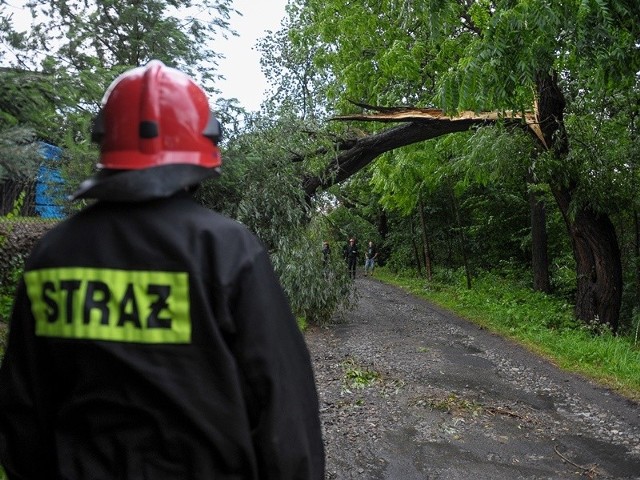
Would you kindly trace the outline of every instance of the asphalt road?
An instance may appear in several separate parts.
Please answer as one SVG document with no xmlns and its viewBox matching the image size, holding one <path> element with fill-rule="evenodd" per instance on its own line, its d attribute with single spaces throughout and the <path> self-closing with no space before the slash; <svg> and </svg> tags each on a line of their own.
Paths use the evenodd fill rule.
<svg viewBox="0 0 640 480">
<path fill-rule="evenodd" d="M 313 360 L 320 399 L 327 460 L 327 479 L 475 479 L 507 480 L 522 479 L 640 479 L 640 406 L 581 377 L 561 371 L 549 362 L 515 344 L 402 291 L 369 278 L 358 278 L 354 286 L 359 297 L 357 308 L 346 315 L 343 322 L 326 329 L 315 327 L 308 330 L 306 337 Z"/>
</svg>

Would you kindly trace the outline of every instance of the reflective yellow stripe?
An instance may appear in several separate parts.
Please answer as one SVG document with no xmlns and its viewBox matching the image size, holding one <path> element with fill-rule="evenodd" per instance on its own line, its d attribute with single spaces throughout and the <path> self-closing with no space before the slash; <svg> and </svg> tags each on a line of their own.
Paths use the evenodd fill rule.
<svg viewBox="0 0 640 480">
<path fill-rule="evenodd" d="M 188 274 L 183 272 L 137 271 L 75 267 L 45 269 L 29 271 L 24 275 L 32 310 L 36 323 L 36 335 L 40 336 L 145 343 L 189 343 L 191 339 L 191 327 Z"/>
</svg>

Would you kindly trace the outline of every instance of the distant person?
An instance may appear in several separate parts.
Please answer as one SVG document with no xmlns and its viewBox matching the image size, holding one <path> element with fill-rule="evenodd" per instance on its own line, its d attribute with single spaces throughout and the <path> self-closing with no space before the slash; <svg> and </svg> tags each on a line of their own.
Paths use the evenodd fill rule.
<svg viewBox="0 0 640 480">
<path fill-rule="evenodd" d="M 365 253 L 365 276 L 370 275 L 372 276 L 375 268 L 376 262 L 378 255 L 378 251 L 373 242 L 369 241 L 367 249 Z"/>
<path fill-rule="evenodd" d="M 342 253 L 343 253 L 343 257 L 346 263 L 348 264 L 348 254 L 350 246 L 350 242 L 351 238 L 348 238 L 346 242 L 343 246 Z"/>
<path fill-rule="evenodd" d="M 347 262 L 348 270 L 350 278 L 355 279 L 356 277 L 356 268 L 358 260 L 358 247 L 355 238 L 350 238 L 346 253 L 347 257 Z"/>
<path fill-rule="evenodd" d="M 323 243 L 322 253 L 323 257 L 323 265 L 326 267 L 328 264 L 331 252 L 329 242 L 325 241 Z"/>
<path fill-rule="evenodd" d="M 14 300 L 7 351 L 0 369 L 0 459 L 10 479 L 55 480 L 103 480 L 324 479 L 324 457 L 317 396 L 308 349 L 262 243 L 242 225 L 197 204 L 190 194 L 202 180 L 216 175 L 222 162 L 219 149 L 220 125 L 211 113 L 206 93 L 189 77 L 156 61 L 118 76 L 107 92 L 94 125 L 93 138 L 100 146 L 99 173 L 81 184 L 72 198 L 97 200 L 47 233 L 30 254 Z"/>
</svg>

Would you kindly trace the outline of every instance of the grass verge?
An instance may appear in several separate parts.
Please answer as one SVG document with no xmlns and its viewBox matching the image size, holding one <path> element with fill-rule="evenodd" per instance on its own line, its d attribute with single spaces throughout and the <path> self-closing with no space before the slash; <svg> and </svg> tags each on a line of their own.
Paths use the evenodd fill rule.
<svg viewBox="0 0 640 480">
<path fill-rule="evenodd" d="M 613 335 L 609 332 L 598 331 L 594 327 L 580 324 L 574 320 L 571 305 L 563 300 L 531 290 L 511 280 L 505 279 L 493 274 L 484 274 L 474 281 L 473 289 L 467 289 L 463 281 L 427 281 L 422 278 L 394 274 L 382 268 L 376 270 L 376 278 L 386 283 L 394 285 L 490 330 L 513 340 L 551 361 L 562 369 L 580 374 L 635 401 L 640 403 L 640 348 L 631 338 Z"/>
</svg>

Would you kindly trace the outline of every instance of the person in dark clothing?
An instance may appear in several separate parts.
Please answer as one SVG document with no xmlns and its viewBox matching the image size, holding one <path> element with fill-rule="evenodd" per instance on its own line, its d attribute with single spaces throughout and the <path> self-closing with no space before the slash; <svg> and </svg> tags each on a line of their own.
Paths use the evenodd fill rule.
<svg viewBox="0 0 640 480">
<path fill-rule="evenodd" d="M 83 480 L 324 479 L 324 457 L 317 396 L 309 353 L 263 245 L 245 227 L 197 204 L 190 194 L 199 182 L 218 173 L 221 162 L 219 150 L 220 125 L 210 112 L 205 92 L 184 74 L 155 61 L 119 76 L 108 90 L 94 126 L 94 138 L 100 145 L 100 172 L 82 184 L 73 197 L 98 200 L 55 227 L 43 237 L 30 254 L 15 299 L 6 354 L 0 370 L 0 460 L 10 479 Z"/>
<path fill-rule="evenodd" d="M 349 274 L 352 279 L 356 279 L 356 268 L 358 260 L 358 249 L 357 244 L 354 238 L 351 238 L 348 245 L 346 254 L 347 258 L 347 262 Z"/>
<path fill-rule="evenodd" d="M 323 244 L 322 252 L 323 256 L 323 265 L 326 267 L 328 265 L 329 259 L 331 253 L 331 249 L 329 243 L 326 241 L 324 241 Z"/>
</svg>

